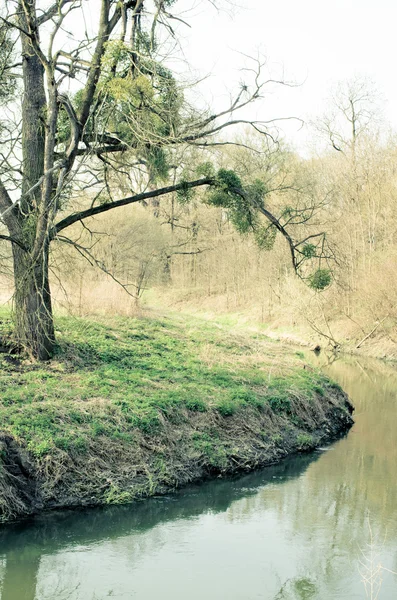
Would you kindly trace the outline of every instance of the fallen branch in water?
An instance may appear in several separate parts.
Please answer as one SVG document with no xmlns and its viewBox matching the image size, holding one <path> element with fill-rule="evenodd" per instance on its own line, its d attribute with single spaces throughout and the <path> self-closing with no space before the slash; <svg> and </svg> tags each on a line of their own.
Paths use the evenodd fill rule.
<svg viewBox="0 0 397 600">
<path fill-rule="evenodd" d="M 379 327 L 388 317 L 390 315 L 386 315 L 381 321 L 377 323 L 370 333 L 369 333 L 360 341 L 358 345 L 356 345 L 356 349 L 360 348 L 363 343 L 370 337 L 372 336 L 372 335 Z"/>
</svg>

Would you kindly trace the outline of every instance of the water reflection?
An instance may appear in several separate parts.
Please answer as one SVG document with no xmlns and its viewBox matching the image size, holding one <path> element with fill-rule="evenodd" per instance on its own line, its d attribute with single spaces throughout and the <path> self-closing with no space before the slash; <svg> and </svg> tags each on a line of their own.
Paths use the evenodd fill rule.
<svg viewBox="0 0 397 600">
<path fill-rule="evenodd" d="M 190 486 L 174 495 L 144 501 L 131 506 L 111 507 L 85 511 L 65 511 L 41 515 L 29 521 L 3 527 L 0 531 L 0 552 L 6 560 L 3 567 L 2 590 L 1 600 L 35 600 L 36 594 L 37 576 L 41 558 L 54 555 L 62 551 L 81 550 L 96 544 L 116 539 L 127 538 L 155 529 L 157 525 L 192 519 L 204 513 L 227 513 L 230 523 L 235 519 L 230 508 L 234 502 L 242 499 L 248 513 L 252 508 L 247 501 L 250 496 L 255 496 L 264 485 L 296 478 L 306 469 L 309 464 L 318 458 L 318 454 L 297 456 L 279 465 L 270 467 L 264 471 L 249 474 L 235 479 L 211 481 L 197 486 Z M 158 545 L 164 542 L 154 536 L 151 541 Z M 145 551 L 139 543 L 139 552 Z M 241 520 L 241 515 L 236 515 L 237 520 Z"/>
<path fill-rule="evenodd" d="M 397 369 L 381 363 L 351 359 L 328 365 L 329 372 L 348 392 L 356 406 L 356 424 L 349 435 L 324 452 L 294 458 L 278 466 L 231 481 L 217 481 L 190 488 L 173 496 L 147 501 L 133 506 L 43 515 L 27 523 L 2 528 L 0 532 L 0 554 L 1 600 L 85 600 L 111 598 L 238 600 L 259 598 L 273 600 L 317 600 L 366 598 L 359 570 L 360 561 L 366 565 L 367 544 L 370 539 L 369 522 L 382 566 L 397 571 L 397 483 L 396 477 Z M 397 578 L 385 570 L 379 600 L 394 600 L 397 596 Z"/>
</svg>

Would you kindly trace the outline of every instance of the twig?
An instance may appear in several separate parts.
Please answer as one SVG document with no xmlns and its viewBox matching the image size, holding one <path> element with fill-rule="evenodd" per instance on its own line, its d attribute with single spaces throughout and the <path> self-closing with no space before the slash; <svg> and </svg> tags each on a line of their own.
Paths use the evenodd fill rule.
<svg viewBox="0 0 397 600">
<path fill-rule="evenodd" d="M 356 349 L 360 348 L 363 343 L 370 337 L 372 336 L 372 335 L 378 328 L 388 317 L 390 315 L 386 315 L 381 321 L 377 323 L 370 333 L 369 333 L 356 345 Z"/>
</svg>

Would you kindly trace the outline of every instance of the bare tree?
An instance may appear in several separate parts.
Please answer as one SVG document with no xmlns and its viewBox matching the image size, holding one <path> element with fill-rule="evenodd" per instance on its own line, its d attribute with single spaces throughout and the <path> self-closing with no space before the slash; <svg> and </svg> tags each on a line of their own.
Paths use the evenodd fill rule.
<svg viewBox="0 0 397 600">
<path fill-rule="evenodd" d="M 363 135 L 370 132 L 379 121 L 379 95 L 371 81 L 364 77 L 356 77 L 350 80 L 339 82 L 331 93 L 329 104 L 329 108 L 326 113 L 313 124 L 323 137 L 327 139 L 336 151 L 351 155 L 355 160 L 358 141 Z"/>
</svg>

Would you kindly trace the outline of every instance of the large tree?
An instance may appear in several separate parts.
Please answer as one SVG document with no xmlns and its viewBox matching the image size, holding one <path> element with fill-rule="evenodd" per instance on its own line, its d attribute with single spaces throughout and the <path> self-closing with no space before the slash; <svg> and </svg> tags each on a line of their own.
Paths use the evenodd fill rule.
<svg viewBox="0 0 397 600">
<path fill-rule="evenodd" d="M 201 177 L 180 180 L 168 186 L 168 170 L 172 165 L 173 148 L 194 144 L 202 149 L 214 145 L 230 143 L 230 138 L 215 137 L 230 126 L 249 121 L 236 115 L 249 104 L 260 98 L 269 80 L 262 78 L 261 64 L 257 63 L 251 87 L 243 83 L 227 107 L 216 114 L 208 110 L 197 111 L 188 102 L 188 96 L 166 65 L 165 55 L 181 21 L 171 11 L 176 0 L 56 0 L 50 5 L 43 0 L 6 0 L 6 10 L 1 17 L 0 76 L 3 84 L 0 99 L 4 104 L 1 128 L 2 162 L 0 169 L 0 217 L 4 228 L 0 238 L 11 243 L 15 286 L 14 301 L 15 329 L 19 342 L 40 360 L 51 357 L 55 341 L 49 277 L 49 250 L 53 240 L 70 242 L 63 231 L 77 223 L 85 224 L 89 218 L 124 205 L 151 200 L 177 190 L 186 195 L 192 188 L 209 187 L 214 191 L 210 201 L 227 207 L 241 230 L 258 228 L 257 214 L 261 212 L 288 241 L 294 266 L 298 268 L 302 259 L 316 257 L 316 245 L 323 237 L 308 236 L 301 242 L 294 242 L 282 221 L 267 210 L 262 202 L 266 191 L 259 185 L 245 187 L 239 179 L 226 171 L 218 173 L 209 168 L 203 169 Z M 250 125 L 269 137 L 268 122 L 250 121 Z M 284 223 L 295 222 L 287 211 Z M 304 222 L 308 213 L 306 208 L 300 213 Z M 87 204 L 82 203 L 82 189 Z"/>
</svg>

